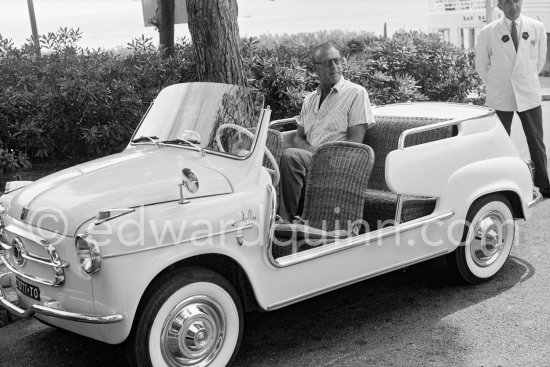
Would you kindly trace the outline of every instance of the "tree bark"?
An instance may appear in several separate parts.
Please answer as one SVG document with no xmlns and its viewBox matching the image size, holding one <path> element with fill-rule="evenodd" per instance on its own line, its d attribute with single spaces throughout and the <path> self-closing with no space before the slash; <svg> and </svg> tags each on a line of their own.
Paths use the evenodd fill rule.
<svg viewBox="0 0 550 367">
<path fill-rule="evenodd" d="M 157 25 L 159 32 L 159 47 L 164 58 L 173 57 L 174 51 L 174 33 L 175 11 L 175 0 L 157 0 Z"/>
<path fill-rule="evenodd" d="M 240 85 L 246 85 L 246 81 L 242 56 L 240 50 L 239 30 L 237 20 L 238 8 L 236 0 L 187 0 L 188 23 L 190 32 L 197 58 L 197 71 L 199 81 L 217 82 Z"/>
</svg>

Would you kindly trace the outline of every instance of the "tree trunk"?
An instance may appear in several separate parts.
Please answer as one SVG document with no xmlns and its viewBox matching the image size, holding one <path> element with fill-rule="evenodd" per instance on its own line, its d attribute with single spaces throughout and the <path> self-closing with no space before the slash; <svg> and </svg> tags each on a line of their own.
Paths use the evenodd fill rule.
<svg viewBox="0 0 550 367">
<path fill-rule="evenodd" d="M 219 82 L 240 85 L 246 85 L 246 81 L 242 56 L 240 50 L 239 30 L 237 20 L 238 9 L 236 0 L 187 0 L 188 24 L 197 57 L 197 65 L 198 79 L 202 81 Z"/>
<path fill-rule="evenodd" d="M 174 34 L 175 4 L 175 0 L 157 0 L 157 25 L 159 32 L 159 47 L 164 58 L 172 57 L 174 53 Z"/>
</svg>

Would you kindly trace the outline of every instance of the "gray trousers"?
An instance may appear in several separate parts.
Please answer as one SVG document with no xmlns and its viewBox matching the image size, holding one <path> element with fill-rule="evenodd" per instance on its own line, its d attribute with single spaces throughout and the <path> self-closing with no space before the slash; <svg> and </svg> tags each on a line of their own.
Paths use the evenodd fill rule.
<svg viewBox="0 0 550 367">
<path fill-rule="evenodd" d="M 283 220 L 293 221 L 294 217 L 300 215 L 303 209 L 303 202 L 307 175 L 311 163 L 312 153 L 303 149 L 293 148 L 288 148 L 283 152 L 280 163 L 280 172 L 281 176 L 280 183 L 280 195 L 279 214 Z"/>
<path fill-rule="evenodd" d="M 547 169 L 547 158 L 545 146 L 543 139 L 543 129 L 542 112 L 541 105 L 532 109 L 521 112 L 516 112 L 520 118 L 529 148 L 531 159 L 533 161 L 535 169 L 534 176 L 534 183 L 541 191 L 550 192 L 550 184 Z M 514 111 L 495 111 L 508 134 L 510 135 Z"/>
</svg>

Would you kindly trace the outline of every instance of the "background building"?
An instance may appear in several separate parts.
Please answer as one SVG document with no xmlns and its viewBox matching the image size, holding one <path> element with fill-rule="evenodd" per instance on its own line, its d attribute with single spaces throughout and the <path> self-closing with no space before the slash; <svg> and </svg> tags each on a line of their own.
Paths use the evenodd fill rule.
<svg viewBox="0 0 550 367">
<path fill-rule="evenodd" d="M 482 27 L 486 25 L 487 12 L 486 7 L 486 0 L 429 0 L 428 30 L 432 32 L 439 33 L 442 39 L 460 47 L 467 48 L 474 48 L 476 43 L 478 34 Z M 550 50 L 550 0 L 523 0 L 522 14 L 542 21 L 545 25 L 548 35 Z M 498 0 L 492 0 L 492 7 L 490 14 L 493 20 L 503 16 L 501 11 L 496 7 Z M 546 57 L 550 60 L 550 55 Z"/>
</svg>

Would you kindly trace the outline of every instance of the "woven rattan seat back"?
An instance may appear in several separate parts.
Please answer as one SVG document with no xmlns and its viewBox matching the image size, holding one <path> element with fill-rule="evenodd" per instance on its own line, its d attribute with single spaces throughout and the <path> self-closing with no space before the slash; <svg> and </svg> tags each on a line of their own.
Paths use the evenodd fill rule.
<svg viewBox="0 0 550 367">
<path fill-rule="evenodd" d="M 378 117 L 375 124 L 369 126 L 364 138 L 363 143 L 373 148 L 376 159 L 374 165 L 371 179 L 369 182 L 369 188 L 379 190 L 390 191 L 385 181 L 385 163 L 387 155 L 393 150 L 397 149 L 400 135 L 405 130 L 438 122 L 445 121 L 441 119 L 405 118 Z M 411 146 L 438 140 L 452 136 L 452 127 L 443 128 L 412 135 L 406 138 L 405 146 Z"/>
<path fill-rule="evenodd" d="M 266 144 L 267 149 L 271 152 L 277 163 L 279 166 L 283 150 L 283 139 L 281 134 L 278 130 L 269 129 L 268 132 Z M 274 169 L 271 164 L 268 158 L 265 155 L 263 161 L 263 166 L 269 168 Z"/>
<path fill-rule="evenodd" d="M 302 219 L 310 226 L 328 231 L 339 229 L 351 230 L 348 224 L 362 219 L 365 196 L 365 192 L 372 169 L 374 160 L 373 150 L 365 145 L 357 143 L 339 141 L 322 144 L 313 154 L 311 167 L 308 174 Z"/>
</svg>

